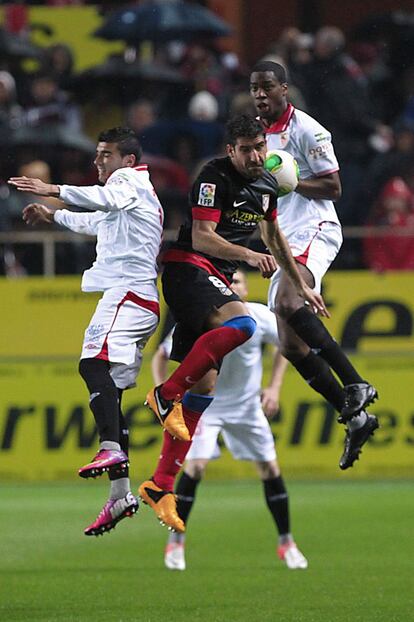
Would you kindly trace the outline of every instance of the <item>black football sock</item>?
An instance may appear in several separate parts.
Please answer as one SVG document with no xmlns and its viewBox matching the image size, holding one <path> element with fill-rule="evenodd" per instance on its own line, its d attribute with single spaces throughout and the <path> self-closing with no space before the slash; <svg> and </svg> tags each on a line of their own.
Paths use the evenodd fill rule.
<svg viewBox="0 0 414 622">
<path fill-rule="evenodd" d="M 118 389 L 119 420 L 119 421 L 119 442 L 121 450 L 128 456 L 129 454 L 129 432 L 128 428 L 127 423 L 121 409 L 121 403 L 123 390 Z M 129 476 L 129 467 L 121 469 L 116 466 L 109 469 L 108 475 L 110 480 L 114 481 L 118 479 L 124 478 Z"/>
<path fill-rule="evenodd" d="M 302 359 L 292 363 L 297 370 L 311 387 L 325 398 L 328 402 L 332 404 L 337 411 L 340 413 L 344 405 L 344 391 L 340 384 L 332 373 L 330 368 L 326 362 L 311 351 Z"/>
<path fill-rule="evenodd" d="M 79 371 L 87 386 L 90 394 L 90 401 L 89 406 L 94 416 L 98 431 L 100 441 L 111 441 L 119 443 L 119 416 L 118 391 L 109 372 L 109 362 L 98 359 L 82 359 L 79 364 Z"/>
<path fill-rule="evenodd" d="M 187 473 L 183 472 L 178 482 L 176 489 L 176 494 L 178 498 L 177 505 L 177 512 L 184 523 L 187 523 L 188 518 L 195 500 L 196 492 L 197 487 L 201 480 L 190 477 Z"/>
<path fill-rule="evenodd" d="M 285 536 L 290 535 L 289 503 L 288 498 L 288 494 L 282 477 L 279 476 L 271 479 L 263 480 L 264 492 L 267 505 L 272 515 L 278 530 L 280 536 Z"/>
<path fill-rule="evenodd" d="M 364 382 L 347 357 L 341 348 L 332 337 L 318 316 L 314 314 L 311 310 L 304 306 L 293 313 L 288 320 L 288 323 L 296 333 L 307 345 L 324 359 L 336 373 L 344 385 Z"/>
</svg>

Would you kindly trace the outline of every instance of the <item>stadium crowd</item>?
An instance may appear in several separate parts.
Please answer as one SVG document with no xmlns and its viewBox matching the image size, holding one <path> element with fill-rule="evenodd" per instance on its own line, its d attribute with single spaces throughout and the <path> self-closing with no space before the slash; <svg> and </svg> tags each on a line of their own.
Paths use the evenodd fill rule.
<svg viewBox="0 0 414 622">
<path fill-rule="evenodd" d="M 22 57 L 3 50 L 0 62 L 0 233 L 23 230 L 21 215 L 23 198 L 5 182 L 12 175 L 35 175 L 47 182 L 51 177 L 64 184 L 86 185 L 96 183 L 96 174 L 90 164 L 100 119 L 97 110 L 105 115 L 105 125 L 127 125 L 136 131 L 141 142 L 154 186 L 165 209 L 167 229 L 177 229 L 185 209 L 189 188 L 202 163 L 214 155 L 223 153 L 223 127 L 230 114 L 255 111 L 248 91 L 249 70 L 234 53 L 222 52 L 213 41 L 210 45 L 175 41 L 156 47 L 151 77 L 129 71 L 129 79 L 119 80 L 120 68 L 136 66 L 135 51 L 127 47 L 123 56 L 109 58 L 99 71 L 75 73 L 74 50 L 63 44 L 56 44 L 32 53 L 37 69 L 28 73 Z M 343 193 L 335 208 L 344 227 L 366 227 L 366 240 L 347 238 L 337 268 L 413 269 L 414 236 L 403 235 L 405 253 L 395 253 L 392 249 L 400 247 L 402 227 L 411 227 L 414 216 L 414 56 L 402 52 L 403 42 L 383 34 L 373 37 L 361 26 L 347 36 L 337 27 L 324 26 L 311 35 L 294 27 L 285 29 L 269 48 L 264 58 L 284 64 L 288 73 L 290 100 L 294 105 L 310 114 L 331 131 L 339 161 Z M 43 272 L 41 250 L 2 241 L 0 273 L 13 276 Z M 90 261 L 94 248 L 86 243 L 73 244 L 57 254 L 57 273 L 80 272 Z M 27 25 L 13 11 L 5 22 L 3 32 L 27 42 Z M 386 225 L 388 229 L 382 237 L 371 233 L 374 225 Z M 82 4 L 78 2 L 51 1 L 49 5 Z M 394 207 L 387 208 L 385 202 L 395 195 Z"/>
</svg>

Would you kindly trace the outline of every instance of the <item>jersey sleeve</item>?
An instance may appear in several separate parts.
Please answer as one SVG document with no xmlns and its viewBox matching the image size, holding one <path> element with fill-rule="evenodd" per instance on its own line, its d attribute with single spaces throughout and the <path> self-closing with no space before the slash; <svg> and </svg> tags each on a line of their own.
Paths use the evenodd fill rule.
<svg viewBox="0 0 414 622">
<path fill-rule="evenodd" d="M 253 314 L 261 331 L 261 337 L 262 343 L 267 344 L 279 345 L 279 341 L 276 317 L 274 313 L 265 305 L 260 303 L 248 303 L 248 307 L 251 308 Z"/>
<path fill-rule="evenodd" d="M 195 181 L 192 187 L 190 197 L 193 220 L 203 220 L 212 221 L 218 223 L 220 220 L 222 211 L 224 207 L 227 194 L 227 188 L 223 177 L 211 164 L 204 167 Z"/>
<path fill-rule="evenodd" d="M 340 169 L 335 153 L 330 132 L 314 120 L 313 123 L 303 128 L 301 135 L 301 149 L 309 167 L 316 176 L 321 176 L 336 172 Z"/>
<path fill-rule="evenodd" d="M 103 214 L 98 212 L 92 213 L 85 213 L 73 212 L 66 209 L 58 210 L 54 213 L 54 218 L 55 222 L 77 233 L 88 235 L 96 235 L 97 233 L 99 222 L 106 216 Z"/>
<path fill-rule="evenodd" d="M 60 197 L 67 205 L 74 205 L 95 211 L 96 210 L 105 212 L 125 210 L 130 208 L 139 204 L 139 189 L 133 182 L 131 178 L 122 168 L 114 172 L 104 186 L 95 185 L 93 186 L 82 186 L 60 185 Z"/>
</svg>

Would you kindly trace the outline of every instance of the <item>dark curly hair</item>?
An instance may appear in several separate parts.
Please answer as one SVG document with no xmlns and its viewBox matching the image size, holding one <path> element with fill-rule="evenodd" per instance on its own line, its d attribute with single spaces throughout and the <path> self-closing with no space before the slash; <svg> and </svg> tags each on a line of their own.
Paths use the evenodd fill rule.
<svg viewBox="0 0 414 622">
<path fill-rule="evenodd" d="M 264 135 L 264 129 L 260 122 L 254 116 L 246 114 L 240 114 L 231 118 L 226 125 L 226 129 L 227 143 L 234 146 L 238 138 L 255 138 L 259 135 Z"/>
</svg>

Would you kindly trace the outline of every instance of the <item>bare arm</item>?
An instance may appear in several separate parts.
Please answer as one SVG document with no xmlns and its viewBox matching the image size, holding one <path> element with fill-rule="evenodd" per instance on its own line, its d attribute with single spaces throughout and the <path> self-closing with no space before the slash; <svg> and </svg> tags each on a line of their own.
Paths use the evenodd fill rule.
<svg viewBox="0 0 414 622">
<path fill-rule="evenodd" d="M 268 278 L 273 274 L 277 267 L 274 258 L 270 255 L 263 253 L 258 253 L 242 246 L 230 243 L 215 232 L 217 225 L 214 221 L 194 220 L 192 227 L 192 243 L 194 250 L 205 253 L 218 258 L 231 260 L 244 261 L 251 266 L 259 269 L 263 277 Z"/>
<path fill-rule="evenodd" d="M 260 224 L 262 238 L 265 244 L 269 249 L 277 262 L 285 272 L 297 290 L 298 294 L 306 300 L 311 306 L 315 310 L 325 317 L 331 317 L 326 308 L 325 304 L 321 295 L 313 291 L 306 283 L 302 277 L 298 269 L 287 241 L 276 221 L 267 221 L 263 220 Z"/>
<path fill-rule="evenodd" d="M 262 407 L 265 414 L 268 418 L 274 417 L 277 413 L 279 409 L 280 392 L 285 372 L 289 362 L 283 356 L 278 349 L 275 349 L 271 375 L 268 386 L 263 389 L 261 397 Z"/>
<path fill-rule="evenodd" d="M 300 179 L 296 188 L 295 191 L 307 198 L 322 199 L 337 201 L 341 197 L 342 191 L 339 173 L 335 172 L 330 174 L 318 177 L 314 177 L 307 179 Z"/>
</svg>

